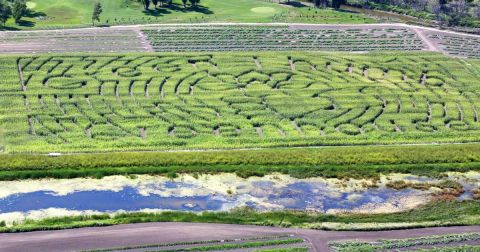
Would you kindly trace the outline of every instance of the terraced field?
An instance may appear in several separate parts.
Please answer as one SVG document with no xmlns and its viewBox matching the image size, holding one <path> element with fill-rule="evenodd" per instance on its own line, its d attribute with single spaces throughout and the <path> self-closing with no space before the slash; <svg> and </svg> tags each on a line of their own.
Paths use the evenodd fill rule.
<svg viewBox="0 0 480 252">
<path fill-rule="evenodd" d="M 479 141 L 479 93 L 477 72 L 480 66 L 478 61 L 457 60 L 436 54 L 382 54 L 381 58 L 373 54 L 364 55 L 290 52 L 280 55 L 273 53 L 226 53 L 77 55 L 29 56 L 1 57 L 0 72 L 3 77 L 0 81 L 0 123 L 4 128 L 7 151 L 20 152 L 142 150 L 228 148 L 288 146 L 336 145 L 444 142 L 468 142 Z"/>
<path fill-rule="evenodd" d="M 265 50 L 269 51 L 288 50 L 321 50 L 354 51 L 393 50 L 401 50 L 405 51 L 426 49 L 423 43 L 415 33 L 405 28 L 369 28 L 365 29 L 357 28 L 329 29 L 292 29 L 286 26 L 229 26 L 215 26 L 213 27 L 164 27 L 142 30 L 148 37 L 154 49 L 159 52 L 176 51 L 246 51 Z"/>
<path fill-rule="evenodd" d="M 432 39 L 446 52 L 451 55 L 456 56 L 474 58 L 480 58 L 480 37 L 464 37 L 454 36 L 446 34 L 437 33 L 433 33 L 428 36 Z"/>
</svg>

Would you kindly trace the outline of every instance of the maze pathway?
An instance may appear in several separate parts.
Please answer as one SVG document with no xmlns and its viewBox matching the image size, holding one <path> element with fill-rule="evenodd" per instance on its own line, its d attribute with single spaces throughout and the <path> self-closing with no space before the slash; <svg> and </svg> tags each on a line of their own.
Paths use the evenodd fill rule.
<svg viewBox="0 0 480 252">
<path fill-rule="evenodd" d="M 47 151 L 61 146 L 65 150 L 200 148 L 223 148 L 301 145 L 417 143 L 439 141 L 478 141 L 480 136 L 478 111 L 480 110 L 478 80 L 479 62 L 456 59 L 446 60 L 445 56 L 428 54 L 387 54 L 387 56 L 316 53 L 291 53 L 283 55 L 272 53 L 175 53 L 177 54 L 78 56 L 29 56 L 5 57 L 0 59 L 0 73 L 4 77 L 0 82 L 0 123 L 4 125 L 6 141 L 17 150 Z"/>
</svg>

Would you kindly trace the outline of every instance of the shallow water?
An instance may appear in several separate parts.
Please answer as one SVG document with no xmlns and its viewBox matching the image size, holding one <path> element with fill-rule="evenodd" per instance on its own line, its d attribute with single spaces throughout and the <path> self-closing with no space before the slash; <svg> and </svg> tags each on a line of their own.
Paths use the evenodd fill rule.
<svg viewBox="0 0 480 252">
<path fill-rule="evenodd" d="M 420 191 L 412 189 L 394 190 L 385 186 L 386 181 L 402 179 L 412 181 L 435 181 L 431 179 L 412 176 L 395 175 L 394 177 L 384 177 L 372 187 L 372 181 L 358 180 L 343 181 L 334 179 L 313 178 L 309 179 L 297 179 L 281 174 L 243 179 L 231 174 L 220 174 L 218 175 L 203 175 L 196 178 L 189 175 L 183 175 L 173 180 L 159 176 L 140 176 L 133 178 L 118 176 L 106 177 L 102 179 L 40 180 L 0 182 L 0 219 L 9 222 L 25 219 L 96 213 L 109 213 L 139 211 L 162 211 L 167 210 L 200 212 L 205 211 L 227 211 L 238 207 L 247 206 L 260 211 L 292 209 L 329 213 L 348 212 L 393 212 L 406 210 L 428 202 L 435 190 Z M 464 184 L 466 189 L 479 187 L 480 178 L 478 174 L 466 176 L 457 174 L 454 178 Z M 468 199 L 468 192 L 461 197 Z"/>
<path fill-rule="evenodd" d="M 94 190 L 90 191 L 79 191 L 64 195 L 57 195 L 51 191 L 39 191 L 28 193 L 15 194 L 0 200 L 0 213 L 17 212 L 25 212 L 50 208 L 60 208 L 74 210 L 91 210 L 105 212 L 122 210 L 129 211 L 138 211 L 144 209 L 154 209 L 188 211 L 215 211 L 228 210 L 232 208 L 246 205 L 258 210 L 290 209 L 301 210 L 327 211 L 333 209 L 350 210 L 368 203 L 383 203 L 398 197 L 407 197 L 419 193 L 414 190 L 397 191 L 390 189 L 371 189 L 361 192 L 354 193 L 342 192 L 333 192 L 319 184 L 315 183 L 298 182 L 279 188 L 258 185 L 249 193 L 237 195 L 222 195 L 210 194 L 190 196 L 174 195 L 166 197 L 154 194 L 144 195 L 140 194 L 137 188 L 128 186 L 119 191 Z M 169 188 L 175 182 L 169 182 L 170 185 L 165 185 L 165 189 Z M 180 186 L 191 187 L 188 183 Z"/>
</svg>

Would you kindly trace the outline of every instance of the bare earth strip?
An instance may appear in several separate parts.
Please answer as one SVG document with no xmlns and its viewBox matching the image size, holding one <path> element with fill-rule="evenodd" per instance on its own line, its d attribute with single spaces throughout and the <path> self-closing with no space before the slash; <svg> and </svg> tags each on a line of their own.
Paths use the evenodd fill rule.
<svg viewBox="0 0 480 252">
<path fill-rule="evenodd" d="M 281 228 L 241 225 L 187 223 L 146 223 L 142 224 L 130 224 L 105 227 L 83 228 L 79 229 L 52 231 L 43 231 L 26 233 L 0 234 L 0 251 L 52 251 L 66 251 L 127 246 L 166 243 L 185 241 L 194 241 L 218 239 L 234 239 L 250 237 L 269 236 L 283 234 L 291 234 L 305 239 L 312 247 L 314 251 L 328 251 L 328 242 L 334 241 L 358 239 L 368 241 L 373 241 L 381 239 L 399 239 L 411 237 L 418 237 L 458 233 L 480 232 L 480 226 L 443 227 L 371 232 L 349 232 L 323 231 L 304 229 Z"/>
<path fill-rule="evenodd" d="M 456 32 L 403 24 L 375 24 L 353 25 L 332 25 L 310 24 L 264 23 L 212 23 L 210 24 L 166 24 L 144 25 L 118 26 L 99 28 L 91 28 L 56 30 L 34 31 L 13 31 L 0 32 L 0 54 L 42 53 L 63 52 L 146 52 L 153 51 L 153 47 L 149 42 L 142 30 L 170 27 L 207 27 L 230 26 L 276 26 L 289 27 L 289 29 L 314 30 L 341 30 L 358 29 L 362 30 L 377 29 L 388 29 L 403 28 L 415 33 L 424 45 L 423 49 L 419 48 L 418 50 L 425 50 L 441 52 L 448 55 L 455 55 L 461 57 L 480 57 L 480 35 L 465 34 Z M 456 41 L 463 41 L 462 43 L 472 44 L 468 50 L 468 54 L 463 52 L 458 52 L 451 48 L 450 44 L 460 44 Z"/>
</svg>

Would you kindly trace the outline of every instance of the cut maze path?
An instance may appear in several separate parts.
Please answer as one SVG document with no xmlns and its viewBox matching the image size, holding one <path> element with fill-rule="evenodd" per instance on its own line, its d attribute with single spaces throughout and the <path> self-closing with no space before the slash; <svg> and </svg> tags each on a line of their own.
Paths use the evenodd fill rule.
<svg viewBox="0 0 480 252">
<path fill-rule="evenodd" d="M 480 58 L 480 36 L 403 24 L 330 25 L 300 24 L 272 23 L 214 23 L 210 24 L 182 24 L 115 26 L 103 28 L 91 28 L 59 30 L 0 32 L 0 54 L 44 53 L 63 52 L 142 52 L 157 51 L 161 52 L 182 51 L 260 51 L 285 50 L 300 51 L 304 50 L 315 51 L 355 51 L 360 52 L 384 50 L 422 50 L 435 51 L 450 55 L 462 57 Z"/>
</svg>

